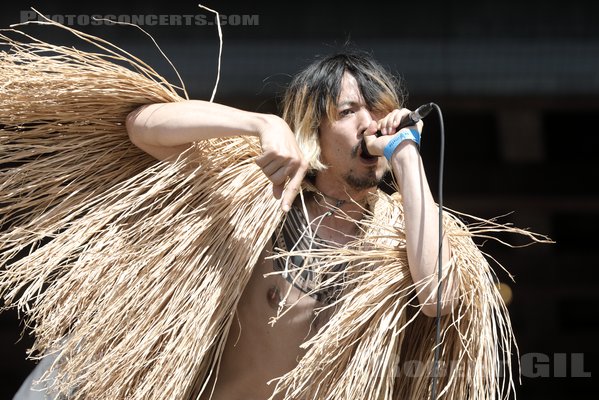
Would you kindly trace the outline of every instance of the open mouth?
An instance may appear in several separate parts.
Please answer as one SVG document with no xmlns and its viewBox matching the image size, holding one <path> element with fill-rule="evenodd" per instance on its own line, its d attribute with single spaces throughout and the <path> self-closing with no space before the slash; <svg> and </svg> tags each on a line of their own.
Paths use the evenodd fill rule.
<svg viewBox="0 0 599 400">
<path fill-rule="evenodd" d="M 375 156 L 368 154 L 366 154 L 361 152 L 360 155 L 361 160 L 365 161 L 366 162 L 372 162 L 377 161 L 378 157 L 379 156 Z"/>
<path fill-rule="evenodd" d="M 378 156 L 371 155 L 368 151 L 364 143 L 365 142 L 362 142 L 359 151 L 359 155 L 360 159 L 366 162 L 372 162 L 377 160 Z"/>
</svg>

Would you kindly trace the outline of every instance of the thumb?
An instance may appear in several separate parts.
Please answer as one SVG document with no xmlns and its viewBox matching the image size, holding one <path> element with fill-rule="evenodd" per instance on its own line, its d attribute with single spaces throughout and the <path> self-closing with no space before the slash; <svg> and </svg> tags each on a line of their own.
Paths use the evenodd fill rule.
<svg viewBox="0 0 599 400">
<path fill-rule="evenodd" d="M 379 140 L 374 134 L 369 135 L 365 135 L 363 139 L 361 144 L 361 148 L 362 154 L 366 155 L 375 156 L 382 156 L 383 154 L 382 150 L 380 149 Z"/>
</svg>

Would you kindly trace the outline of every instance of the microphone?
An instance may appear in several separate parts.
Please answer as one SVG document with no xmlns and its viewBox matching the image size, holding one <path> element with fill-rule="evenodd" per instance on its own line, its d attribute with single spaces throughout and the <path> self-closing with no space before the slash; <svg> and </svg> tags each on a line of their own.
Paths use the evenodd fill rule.
<svg viewBox="0 0 599 400">
<path fill-rule="evenodd" d="M 415 110 L 410 113 L 407 118 L 404 118 L 396 129 L 396 132 L 406 127 L 415 125 L 419 121 L 428 115 L 433 108 L 433 102 L 422 105 Z M 362 138 L 361 145 L 362 155 L 366 157 L 375 157 L 368 152 L 365 140 Z M 377 137 L 383 136 L 380 130 L 375 133 L 376 138 Z"/>
</svg>

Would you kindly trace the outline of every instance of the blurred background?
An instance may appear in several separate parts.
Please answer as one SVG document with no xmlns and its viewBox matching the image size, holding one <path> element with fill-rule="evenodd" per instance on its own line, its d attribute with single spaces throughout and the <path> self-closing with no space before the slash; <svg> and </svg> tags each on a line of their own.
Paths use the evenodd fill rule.
<svg viewBox="0 0 599 400">
<path fill-rule="evenodd" d="M 446 145 L 443 198 L 445 207 L 484 218 L 500 217 L 499 221 L 550 236 L 557 243 L 511 248 L 489 240 L 481 249 L 490 254 L 505 294 L 519 348 L 522 365 L 522 381 L 516 384 L 517 397 L 522 400 L 580 398 L 590 393 L 597 369 L 599 321 L 599 263 L 595 254 L 595 232 L 599 224 L 599 169 L 595 163 L 599 142 L 595 120 L 599 117 L 599 1 L 453 1 L 432 0 L 425 2 L 303 2 L 272 4 L 259 2 L 207 1 L 201 4 L 221 12 L 223 49 L 216 101 L 253 111 L 278 113 L 277 99 L 292 75 L 318 55 L 331 52 L 348 42 L 365 50 L 402 78 L 408 97 L 406 106 L 413 109 L 426 102 L 436 102 L 443 112 Z M 72 27 L 103 38 L 141 58 L 172 83 L 178 83 L 176 74 L 148 37 L 133 27 L 91 23 L 91 15 L 136 20 L 157 42 L 179 72 L 190 98 L 210 100 L 217 76 L 219 35 L 211 14 L 190 1 L 105 1 L 93 3 L 58 0 L 47 2 L 5 2 L 0 13 L 1 28 L 32 18 L 31 7 L 63 21 Z M 31 342 L 15 312 L 0 313 L 0 399 L 9 399 L 35 364 L 25 358 Z M 425 121 L 422 151 L 431 188 L 438 199 L 440 119 L 433 113 Z M 25 27 L 48 42 L 68 40 L 53 28 Z M 518 237 L 500 236 L 513 245 L 527 244 Z M 513 276 L 513 280 L 500 268 L 502 264 Z"/>
</svg>

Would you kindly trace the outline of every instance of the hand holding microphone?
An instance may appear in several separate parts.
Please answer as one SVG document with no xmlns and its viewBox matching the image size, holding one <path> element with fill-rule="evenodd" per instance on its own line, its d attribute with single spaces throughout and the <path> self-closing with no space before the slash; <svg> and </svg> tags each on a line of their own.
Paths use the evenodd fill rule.
<svg viewBox="0 0 599 400">
<path fill-rule="evenodd" d="M 397 132 L 404 128 L 415 125 L 423 118 L 431 112 L 434 103 L 428 103 L 419 107 L 408 115 L 408 117 L 402 120 L 395 130 Z M 404 132 L 392 135 L 392 139 L 386 146 L 384 154 L 387 159 L 389 159 L 395 148 L 401 142 L 406 139 L 414 140 L 418 145 L 420 141 L 420 136 L 417 130 L 413 129 L 408 132 Z M 362 155 L 366 157 L 376 157 L 368 152 L 368 151 L 365 139 L 364 137 L 361 142 L 361 147 Z M 384 134 L 380 130 L 375 133 L 375 137 L 380 137 Z"/>
</svg>

